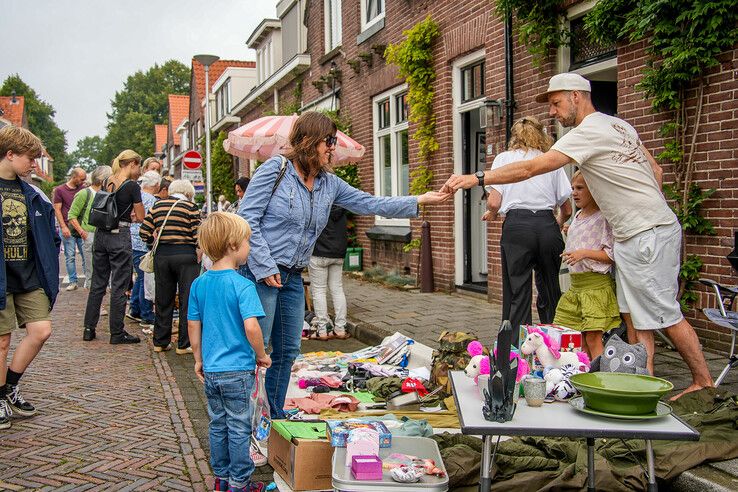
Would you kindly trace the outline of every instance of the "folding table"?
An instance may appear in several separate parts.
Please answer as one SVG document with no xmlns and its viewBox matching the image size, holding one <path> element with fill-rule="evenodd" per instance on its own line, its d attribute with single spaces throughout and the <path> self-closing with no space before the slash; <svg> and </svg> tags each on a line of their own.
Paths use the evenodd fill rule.
<svg viewBox="0 0 738 492">
<path fill-rule="evenodd" d="M 588 491 L 595 491 L 594 458 L 594 438 L 644 439 L 646 447 L 649 492 L 657 490 L 655 478 L 652 440 L 699 440 L 699 432 L 673 414 L 656 419 L 644 420 L 625 420 L 606 418 L 584 413 L 575 409 L 567 402 L 555 402 L 535 408 L 528 406 L 522 397 L 518 403 L 513 419 L 504 423 L 491 422 L 483 418 L 482 403 L 477 386 L 472 379 L 466 376 L 463 371 L 452 371 L 450 375 L 462 433 L 470 435 L 481 435 L 483 439 L 482 460 L 480 478 L 480 492 L 488 492 L 491 486 L 492 446 L 492 436 L 545 436 L 554 437 L 585 438 L 588 446 Z"/>
</svg>

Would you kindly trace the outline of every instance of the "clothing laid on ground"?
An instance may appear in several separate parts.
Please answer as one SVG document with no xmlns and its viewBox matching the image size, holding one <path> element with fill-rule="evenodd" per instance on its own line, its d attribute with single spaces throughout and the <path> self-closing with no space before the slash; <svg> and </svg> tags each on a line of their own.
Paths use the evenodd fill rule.
<svg viewBox="0 0 738 492">
<path fill-rule="evenodd" d="M 0 236 L 4 242 L 0 252 L 0 311 L 6 308 L 7 293 L 33 290 L 40 286 L 48 298 L 49 306 L 53 307 L 59 288 L 59 255 L 61 240 L 57 231 L 53 206 L 40 189 L 17 178 L 16 180 L 0 180 L 0 201 L 2 201 L 3 219 L 0 225 Z M 35 268 L 35 288 L 31 272 Z M 23 196 L 15 195 L 19 187 Z"/>
<path fill-rule="evenodd" d="M 337 395 L 325 393 L 314 393 L 306 397 L 285 399 L 285 409 L 297 408 L 308 414 L 320 414 L 322 410 L 330 408 L 344 412 L 352 412 L 356 410 L 360 402 L 353 396 L 345 394 Z"/>
<path fill-rule="evenodd" d="M 641 149 L 641 141 L 635 129 L 628 123 L 618 118 L 596 112 L 586 116 L 579 125 L 572 129 L 554 144 L 552 148 L 573 159 L 580 167 L 591 193 L 611 227 L 616 241 L 623 241 L 641 232 L 659 225 L 669 225 L 678 221 L 664 199 L 646 155 Z"/>
<path fill-rule="evenodd" d="M 265 314 L 253 283 L 236 272 L 236 270 L 208 270 L 193 282 L 190 292 L 187 319 L 202 322 L 202 350 L 203 368 L 205 372 L 217 372 L 255 370 L 255 354 L 245 334 L 244 321 L 250 318 L 262 318 Z"/>
<path fill-rule="evenodd" d="M 61 203 L 61 214 L 65 221 L 68 222 L 68 214 L 74 198 L 79 191 L 83 190 L 87 186 L 81 183 L 78 187 L 74 188 L 69 187 L 67 183 L 64 183 L 54 188 L 53 195 L 53 204 Z"/>
<path fill-rule="evenodd" d="M 500 242 L 503 286 L 503 319 L 509 319 L 513 326 L 531 323 L 532 284 L 531 275 L 534 269 L 537 293 L 536 305 L 540 321 L 544 323 L 552 322 L 561 293 L 559 283 L 559 273 L 564 242 L 552 211 L 563 204 L 571 195 L 571 186 L 563 168 L 531 178 L 522 182 L 487 187 L 501 193 L 500 213 L 505 215 Z M 491 169 L 497 169 L 514 162 L 533 158 L 541 154 L 539 150 L 514 150 L 503 152 L 494 159 Z M 513 330 L 514 336 L 513 345 L 518 345 L 517 331 Z"/>
<path fill-rule="evenodd" d="M 2 209 L 3 223 L 2 238 L 3 252 L 6 276 L 6 293 L 21 293 L 30 292 L 40 287 L 34 253 L 32 232 L 29 226 L 29 216 L 24 193 L 19 180 L 10 180 L 0 179 L 0 195 L 2 199 Z"/>
</svg>

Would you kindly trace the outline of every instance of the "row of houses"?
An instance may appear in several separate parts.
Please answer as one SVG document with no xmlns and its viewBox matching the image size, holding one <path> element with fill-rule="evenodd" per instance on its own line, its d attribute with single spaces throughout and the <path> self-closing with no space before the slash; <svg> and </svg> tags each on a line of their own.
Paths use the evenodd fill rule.
<svg viewBox="0 0 738 492">
<path fill-rule="evenodd" d="M 603 112 L 617 115 L 633 124 L 652 153 L 657 154 L 664 146 L 657 129 L 667 117 L 651 113 L 650 104 L 636 88 L 647 62 L 645 42 L 605 46 L 589 45 L 582 35 L 573 48 L 562 47 L 538 67 L 527 50 L 494 11 L 489 0 L 450 1 L 446 0 L 279 0 L 274 18 L 264 19 L 245 41 L 255 53 L 256 62 L 218 61 L 210 68 L 212 129 L 228 131 L 268 113 L 281 113 L 287 108 L 334 110 L 351 125 L 351 136 L 368 149 L 358 164 L 361 188 L 371 194 L 395 196 L 409 193 L 410 173 L 419 163 L 418 145 L 411 137 L 417 125 L 408 121 L 407 85 L 383 56 L 386 45 L 404 40 L 403 32 L 430 16 L 441 28 L 433 49 L 435 75 L 433 106 L 437 121 L 436 136 L 441 148 L 430 159 L 434 187 L 439 188 L 450 173 L 469 173 L 489 167 L 495 155 L 505 149 L 507 127 L 517 118 L 530 114 L 545 121 L 556 138 L 566 131 L 547 116 L 547 106 L 533 102 L 551 75 L 571 70 L 591 80 L 595 105 Z M 689 237 L 687 251 L 702 256 L 706 276 L 731 284 L 735 275 L 724 258 L 734 246 L 732 230 L 738 226 L 735 215 L 738 198 L 738 165 L 738 49 L 722 54 L 722 63 L 708 74 L 702 130 L 696 141 L 696 180 L 702 187 L 719 189 L 702 207 L 716 228 L 716 236 Z M 486 295 L 490 301 L 501 301 L 500 222 L 486 223 L 479 220 L 486 206 L 480 188 L 457 194 L 454 202 L 428 211 L 427 218 L 431 225 L 434 282 L 437 289 L 474 291 Z M 191 94 L 170 96 L 169 127 L 156 129 L 157 146 L 173 173 L 178 174 L 182 152 L 194 147 L 204 132 L 205 85 L 202 66 L 193 60 Z M 417 267 L 417 252 L 404 253 L 402 247 L 420 234 L 420 220 L 391 219 L 375 216 L 358 218 L 358 237 L 364 249 L 364 264 L 413 275 Z M 575 36 L 582 31 L 584 16 L 596 1 L 566 1 L 565 21 Z M 695 309 L 689 314 L 706 345 L 724 349 L 728 336 L 709 327 Z M 234 158 L 234 175 L 249 175 L 254 164 Z M 703 291 L 696 306 L 715 302 Z"/>
<path fill-rule="evenodd" d="M 16 126 L 28 129 L 28 125 L 25 102 L 24 96 L 19 96 L 14 93 L 10 96 L 0 96 L 0 128 L 7 126 Z M 28 180 L 37 185 L 43 182 L 49 183 L 53 182 L 53 159 L 44 148 L 41 158 L 36 158 L 36 166 Z"/>
</svg>

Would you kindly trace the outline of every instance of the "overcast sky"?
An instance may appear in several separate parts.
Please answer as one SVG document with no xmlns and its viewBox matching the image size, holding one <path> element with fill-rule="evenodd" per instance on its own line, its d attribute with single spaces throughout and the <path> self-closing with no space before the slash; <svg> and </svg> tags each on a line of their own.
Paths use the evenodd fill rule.
<svg viewBox="0 0 738 492">
<path fill-rule="evenodd" d="M 115 92 L 121 90 L 127 77 L 138 70 L 146 70 L 154 64 L 175 58 L 189 67 L 191 56 L 200 53 L 214 54 L 226 59 L 255 60 L 255 53 L 244 45 L 247 38 L 265 17 L 275 18 L 277 0 L 0 0 L 0 83 L 8 76 L 16 73 L 56 110 L 56 122 L 67 134 L 69 152 L 75 149 L 77 140 L 85 136 L 104 135 L 111 100 Z"/>
</svg>

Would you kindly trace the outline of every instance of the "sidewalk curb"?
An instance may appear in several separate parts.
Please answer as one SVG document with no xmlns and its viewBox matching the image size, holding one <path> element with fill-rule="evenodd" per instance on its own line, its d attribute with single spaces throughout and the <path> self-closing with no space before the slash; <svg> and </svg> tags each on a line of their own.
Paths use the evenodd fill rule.
<svg viewBox="0 0 738 492">
<path fill-rule="evenodd" d="M 368 345 L 379 345 L 383 339 L 394 334 L 386 330 L 367 323 L 352 319 L 347 320 L 347 330 L 351 335 L 351 336 Z"/>
</svg>

